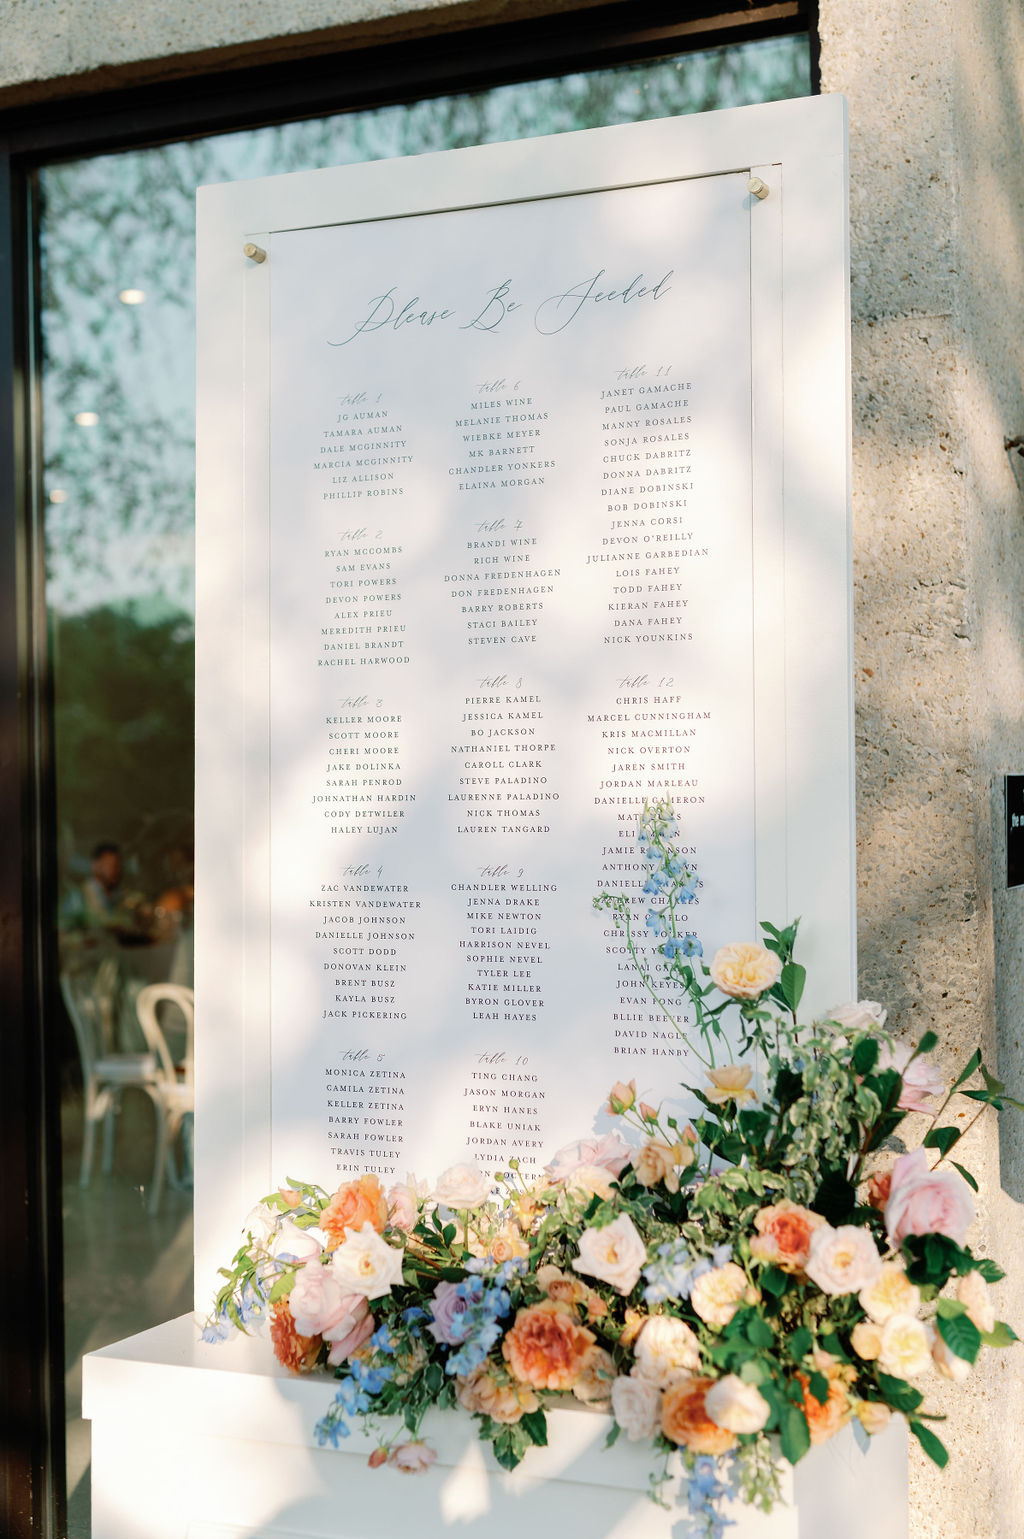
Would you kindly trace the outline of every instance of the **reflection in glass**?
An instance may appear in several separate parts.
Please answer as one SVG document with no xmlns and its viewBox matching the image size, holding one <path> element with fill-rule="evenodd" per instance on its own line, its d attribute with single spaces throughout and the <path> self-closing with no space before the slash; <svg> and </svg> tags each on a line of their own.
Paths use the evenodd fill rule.
<svg viewBox="0 0 1024 1539">
<path fill-rule="evenodd" d="M 188 1119 L 184 1115 L 158 1204 L 154 1187 L 156 1058 L 139 1020 L 138 995 L 150 983 L 192 983 L 194 284 L 194 195 L 198 185 L 807 95 L 810 89 L 808 38 L 800 34 L 633 65 L 58 164 L 42 172 L 43 406 L 48 586 L 53 656 L 60 901 L 57 919 L 65 1009 L 64 1092 L 69 1535 L 88 1536 L 88 1426 L 79 1419 L 81 1354 L 192 1308 L 192 1251 Z M 188 1081 L 188 1028 L 184 1015 L 166 1000 L 155 1013 L 182 1084 Z"/>
</svg>

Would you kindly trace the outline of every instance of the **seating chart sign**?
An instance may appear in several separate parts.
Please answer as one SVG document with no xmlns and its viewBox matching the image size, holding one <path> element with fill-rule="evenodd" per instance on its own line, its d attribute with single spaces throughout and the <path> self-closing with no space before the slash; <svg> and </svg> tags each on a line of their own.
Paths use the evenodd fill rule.
<svg viewBox="0 0 1024 1539">
<path fill-rule="evenodd" d="M 641 948 L 653 952 L 637 826 L 645 801 L 670 800 L 700 887 L 683 919 L 705 949 L 756 936 L 752 495 L 751 222 L 759 212 L 743 173 L 277 233 L 268 244 L 270 423 L 269 637 L 271 1112 L 273 1169 L 329 1182 L 366 1170 L 431 1176 L 459 1159 L 497 1170 L 512 1156 L 531 1174 L 565 1141 L 590 1132 L 612 1081 L 632 1078 L 650 1102 L 677 1098 L 680 1078 L 700 1083 L 700 1066 L 635 971 L 623 937 L 591 902 L 602 890 L 630 893 Z"/>
</svg>

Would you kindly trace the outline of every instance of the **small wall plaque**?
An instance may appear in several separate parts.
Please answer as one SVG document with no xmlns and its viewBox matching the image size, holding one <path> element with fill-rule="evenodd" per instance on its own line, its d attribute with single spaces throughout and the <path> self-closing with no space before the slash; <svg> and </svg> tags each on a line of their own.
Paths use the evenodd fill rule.
<svg viewBox="0 0 1024 1539">
<path fill-rule="evenodd" d="M 1007 879 L 1007 888 L 1024 885 L 1024 775 L 1014 774 L 1005 776 Z"/>
</svg>

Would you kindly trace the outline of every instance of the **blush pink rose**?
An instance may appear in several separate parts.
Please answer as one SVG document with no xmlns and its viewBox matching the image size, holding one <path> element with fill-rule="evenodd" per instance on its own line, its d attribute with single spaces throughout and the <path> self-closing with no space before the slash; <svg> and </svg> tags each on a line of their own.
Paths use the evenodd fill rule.
<svg viewBox="0 0 1024 1539">
<path fill-rule="evenodd" d="M 975 1216 L 974 1206 L 967 1184 L 955 1173 L 929 1170 L 927 1152 L 922 1147 L 897 1159 L 893 1169 L 889 1198 L 885 1208 L 885 1219 L 890 1244 L 897 1249 L 907 1236 L 934 1233 L 943 1234 L 961 1245 Z"/>
<path fill-rule="evenodd" d="M 895 1069 L 902 1077 L 901 1093 L 897 1104 L 900 1110 L 930 1113 L 934 1099 L 945 1092 L 947 1083 L 942 1071 L 923 1056 L 918 1056 L 911 1061 L 912 1049 L 907 1043 L 882 1044 L 877 1065 L 877 1070 Z"/>
<path fill-rule="evenodd" d="M 308 1336 L 324 1334 L 346 1318 L 352 1299 L 345 1294 L 329 1269 L 316 1260 L 308 1262 L 298 1269 L 288 1302 L 299 1334 Z"/>
<path fill-rule="evenodd" d="M 363 1295 L 348 1295 L 344 1301 L 348 1308 L 344 1316 L 331 1328 L 323 1333 L 325 1341 L 329 1343 L 328 1365 L 337 1366 L 346 1361 L 368 1340 L 375 1330 L 375 1320 Z"/>
<path fill-rule="evenodd" d="M 595 1166 L 607 1171 L 614 1177 L 619 1176 L 632 1157 L 633 1149 L 616 1131 L 602 1135 L 583 1139 L 562 1147 L 555 1155 L 546 1169 L 551 1181 L 565 1181 L 583 1166 Z"/>
<path fill-rule="evenodd" d="M 412 1474 L 421 1474 L 426 1472 L 437 1458 L 436 1451 L 421 1440 L 416 1439 L 396 1446 L 392 1449 L 387 1461 L 389 1465 L 403 1473 Z"/>
</svg>

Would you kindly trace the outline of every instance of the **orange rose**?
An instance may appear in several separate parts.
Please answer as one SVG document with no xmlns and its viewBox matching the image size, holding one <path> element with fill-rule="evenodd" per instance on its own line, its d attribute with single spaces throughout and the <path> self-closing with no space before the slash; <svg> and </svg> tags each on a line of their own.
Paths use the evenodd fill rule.
<svg viewBox="0 0 1024 1539">
<path fill-rule="evenodd" d="M 785 1198 L 777 1204 L 760 1210 L 754 1218 L 758 1235 L 751 1240 L 750 1249 L 752 1255 L 788 1273 L 802 1272 L 809 1258 L 811 1239 L 814 1231 L 826 1222 L 823 1217 Z"/>
<path fill-rule="evenodd" d="M 347 1229 L 358 1232 L 368 1222 L 378 1233 L 382 1233 L 387 1223 L 388 1207 L 385 1195 L 376 1175 L 364 1175 L 357 1181 L 346 1183 L 339 1187 L 320 1216 L 320 1227 L 328 1237 L 328 1250 L 332 1251 L 342 1244 Z"/>
<path fill-rule="evenodd" d="M 892 1171 L 883 1173 L 871 1175 L 867 1183 L 867 1191 L 866 1196 L 868 1204 L 883 1213 L 889 1200 L 892 1180 Z"/>
<path fill-rule="evenodd" d="M 715 1381 L 707 1377 L 691 1377 L 666 1390 L 662 1400 L 662 1432 L 669 1440 L 700 1454 L 721 1455 L 736 1445 L 736 1435 L 712 1421 L 705 1408 L 705 1395 Z"/>
<path fill-rule="evenodd" d="M 845 1386 L 839 1378 L 828 1376 L 828 1393 L 825 1402 L 820 1401 L 810 1392 L 808 1376 L 798 1372 L 797 1377 L 804 1391 L 803 1408 L 809 1427 L 811 1445 L 824 1443 L 835 1434 L 850 1416 L 849 1398 Z"/>
<path fill-rule="evenodd" d="M 596 1342 L 593 1333 L 577 1323 L 572 1307 L 552 1299 L 518 1311 L 515 1322 L 502 1343 L 503 1354 L 514 1377 L 536 1388 L 570 1390 L 582 1373 L 590 1348 Z"/>
<path fill-rule="evenodd" d="M 281 1364 L 294 1373 L 308 1372 L 314 1367 L 324 1341 L 320 1335 L 304 1336 L 297 1332 L 289 1303 L 285 1300 L 273 1306 L 270 1325 L 270 1334 L 275 1356 Z"/>
</svg>

